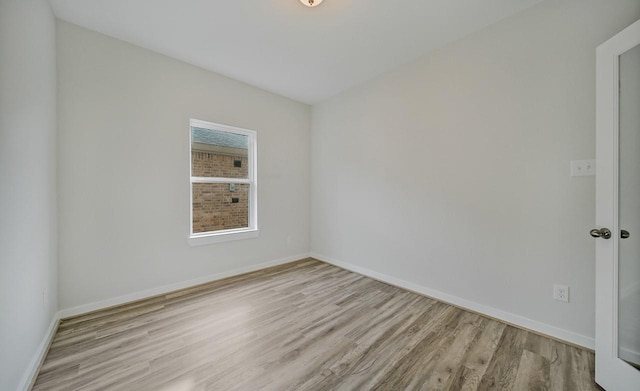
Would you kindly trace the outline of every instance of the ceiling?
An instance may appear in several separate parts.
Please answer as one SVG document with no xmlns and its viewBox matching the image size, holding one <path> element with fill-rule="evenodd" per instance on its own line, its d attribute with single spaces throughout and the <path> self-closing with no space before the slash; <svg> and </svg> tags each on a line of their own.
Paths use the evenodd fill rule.
<svg viewBox="0 0 640 391">
<path fill-rule="evenodd" d="M 310 104 L 316 103 L 482 28 L 536 4 L 542 0 L 324 0 L 321 5 L 311 8 L 302 5 L 299 0 L 50 0 L 57 17 L 64 20 L 201 67 L 293 99 Z"/>
</svg>

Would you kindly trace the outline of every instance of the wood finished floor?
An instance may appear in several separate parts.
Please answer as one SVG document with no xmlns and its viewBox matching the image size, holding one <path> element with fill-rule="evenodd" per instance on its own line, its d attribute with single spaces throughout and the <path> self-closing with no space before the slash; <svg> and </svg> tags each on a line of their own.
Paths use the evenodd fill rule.
<svg viewBox="0 0 640 391">
<path fill-rule="evenodd" d="M 265 270 L 62 321 L 32 390 L 152 390 L 156 391 L 241 390 L 585 390 L 600 389 L 594 382 L 594 354 L 344 270 L 315 260 L 311 259 Z"/>
</svg>

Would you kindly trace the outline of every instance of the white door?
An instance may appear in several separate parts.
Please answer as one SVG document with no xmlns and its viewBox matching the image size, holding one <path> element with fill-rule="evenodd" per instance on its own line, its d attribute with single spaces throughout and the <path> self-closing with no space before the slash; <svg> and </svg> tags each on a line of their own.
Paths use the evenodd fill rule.
<svg viewBox="0 0 640 391">
<path fill-rule="evenodd" d="M 597 160 L 596 195 L 596 221 L 598 228 L 591 230 L 591 235 L 598 238 L 596 244 L 596 382 L 607 390 L 640 390 L 640 20 L 597 48 L 597 127 L 596 138 Z"/>
</svg>

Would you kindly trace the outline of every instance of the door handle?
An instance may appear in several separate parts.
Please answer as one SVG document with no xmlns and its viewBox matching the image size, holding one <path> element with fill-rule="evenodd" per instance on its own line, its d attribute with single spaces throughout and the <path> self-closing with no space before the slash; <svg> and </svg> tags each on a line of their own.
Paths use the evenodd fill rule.
<svg viewBox="0 0 640 391">
<path fill-rule="evenodd" d="M 597 238 L 610 239 L 612 235 L 611 231 L 607 228 L 603 228 L 599 229 L 593 229 L 590 231 L 590 235 L 595 238 Z"/>
<path fill-rule="evenodd" d="M 626 230 L 621 230 L 621 239 L 626 239 L 630 237 L 630 233 Z"/>
</svg>

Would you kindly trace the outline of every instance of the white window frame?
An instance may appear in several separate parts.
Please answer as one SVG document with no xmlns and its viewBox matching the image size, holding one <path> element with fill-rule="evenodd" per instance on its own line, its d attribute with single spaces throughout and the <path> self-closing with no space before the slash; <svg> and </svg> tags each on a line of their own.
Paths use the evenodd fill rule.
<svg viewBox="0 0 640 391">
<path fill-rule="evenodd" d="M 259 233 L 258 224 L 257 201 L 257 131 L 246 129 L 194 119 L 190 119 L 189 134 L 189 187 L 190 199 L 189 204 L 190 208 L 189 217 L 189 236 L 188 241 L 191 246 L 196 246 L 257 237 Z M 245 228 L 230 229 L 197 233 L 193 233 L 193 183 L 226 183 L 249 184 L 248 205 L 249 210 L 248 212 L 249 226 Z M 192 127 L 215 130 L 248 136 L 248 149 L 247 153 L 248 169 L 248 178 L 194 177 L 192 171 Z"/>
</svg>

